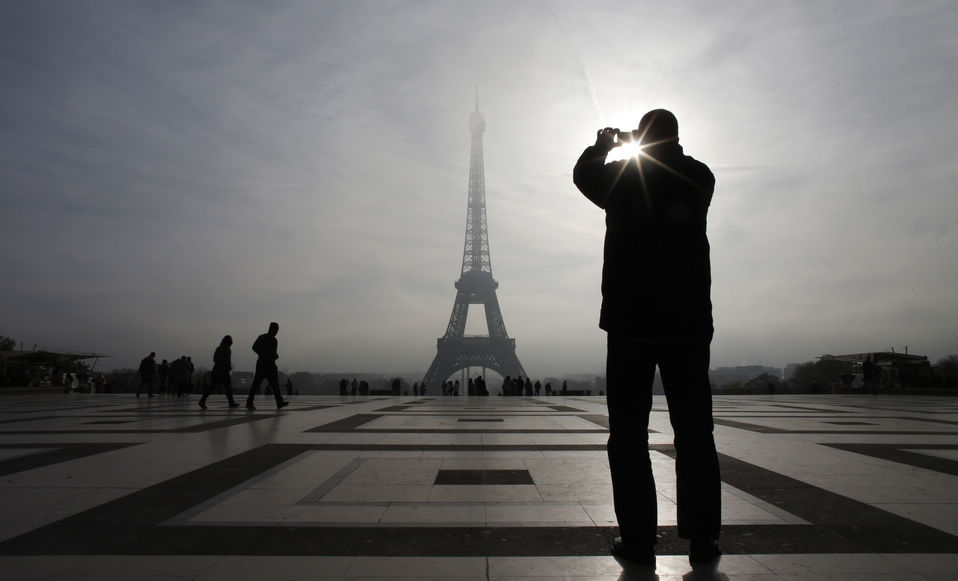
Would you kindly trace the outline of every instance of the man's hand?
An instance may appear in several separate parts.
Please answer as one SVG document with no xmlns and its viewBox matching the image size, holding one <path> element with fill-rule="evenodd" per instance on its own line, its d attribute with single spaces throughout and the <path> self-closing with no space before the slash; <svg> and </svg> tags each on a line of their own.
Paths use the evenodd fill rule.
<svg viewBox="0 0 958 581">
<path fill-rule="evenodd" d="M 610 150 L 621 145 L 622 143 L 615 141 L 620 129 L 607 127 L 597 131 L 597 136 L 595 145 L 604 147 L 609 150 Z"/>
</svg>

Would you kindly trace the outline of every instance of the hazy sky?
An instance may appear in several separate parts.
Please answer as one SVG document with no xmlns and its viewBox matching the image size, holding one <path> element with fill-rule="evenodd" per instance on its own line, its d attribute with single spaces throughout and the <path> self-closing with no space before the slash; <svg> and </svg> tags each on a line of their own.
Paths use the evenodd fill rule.
<svg viewBox="0 0 958 581">
<path fill-rule="evenodd" d="M 0 315 L 0 332 L 28 344 L 110 354 L 103 367 L 133 367 L 152 349 L 162 359 L 187 354 L 206 367 L 222 335 L 233 334 L 235 368 L 252 368 L 251 342 L 273 320 L 280 322 L 280 369 L 287 371 L 426 371 L 449 320 L 462 258 L 469 168 L 469 121 L 478 84 L 485 121 L 485 171 L 492 266 L 505 323 L 526 371 L 533 375 L 603 372 L 606 337 L 597 327 L 604 216 L 571 184 L 572 165 L 600 126 L 633 127 L 646 110 L 663 106 L 677 114 L 684 151 L 711 166 L 718 180 L 709 218 L 716 330 L 711 365 L 765 364 L 778 367 L 824 354 L 896 349 L 938 358 L 958 351 L 958 154 L 958 11 L 952 1 L 747 2 L 413 1 L 145 2 L 7 0 L 0 3 Z"/>
</svg>

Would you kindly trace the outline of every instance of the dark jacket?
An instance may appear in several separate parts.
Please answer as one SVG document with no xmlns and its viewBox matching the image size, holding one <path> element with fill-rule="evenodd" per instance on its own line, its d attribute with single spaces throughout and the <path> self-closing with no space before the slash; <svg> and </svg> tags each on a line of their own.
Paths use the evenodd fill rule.
<svg viewBox="0 0 958 581">
<path fill-rule="evenodd" d="M 138 370 L 140 375 L 145 378 L 152 378 L 155 373 L 156 366 L 155 362 L 153 358 L 148 356 L 142 359 Z"/>
<path fill-rule="evenodd" d="M 574 167 L 573 181 L 583 194 L 606 212 L 606 222 L 600 327 L 606 331 L 624 333 L 640 340 L 663 341 L 710 339 L 713 332 L 710 295 L 711 286 L 709 245 L 706 233 L 706 218 L 714 187 L 714 176 L 706 165 L 684 154 L 680 144 L 674 142 L 646 149 L 643 155 L 628 160 L 604 163 L 609 150 L 602 146 L 591 146 L 584 151 Z"/>
<path fill-rule="evenodd" d="M 231 347 L 223 342 L 215 349 L 213 357 L 214 363 L 212 371 L 213 373 L 222 374 L 228 374 L 231 369 Z"/>
<path fill-rule="evenodd" d="M 265 333 L 257 337 L 252 346 L 252 350 L 258 355 L 257 365 L 264 365 L 271 366 L 275 365 L 275 361 L 278 357 L 278 342 L 275 336 Z"/>
</svg>

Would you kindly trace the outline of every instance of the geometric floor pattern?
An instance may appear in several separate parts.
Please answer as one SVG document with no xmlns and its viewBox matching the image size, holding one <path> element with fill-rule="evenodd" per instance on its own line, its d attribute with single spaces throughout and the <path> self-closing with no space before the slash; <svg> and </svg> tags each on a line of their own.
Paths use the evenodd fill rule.
<svg viewBox="0 0 958 581">
<path fill-rule="evenodd" d="M 3 579 L 372 580 L 438 579 L 481 580 L 587 579 L 730 580 L 958 580 L 958 398 L 923 396 L 802 395 L 714 396 L 713 403 L 723 485 L 722 559 L 715 571 L 690 570 L 686 543 L 676 536 L 672 434 L 664 398 L 656 397 L 650 425 L 650 443 L 658 493 L 659 536 L 656 571 L 632 567 L 609 556 L 608 542 L 617 533 L 605 447 L 608 421 L 604 397 L 387 397 L 301 396 L 280 412 L 262 400 L 260 410 L 228 409 L 223 396 L 212 396 L 205 411 L 192 400 L 124 395 L 73 394 L 0 396 L 0 575 Z"/>
</svg>

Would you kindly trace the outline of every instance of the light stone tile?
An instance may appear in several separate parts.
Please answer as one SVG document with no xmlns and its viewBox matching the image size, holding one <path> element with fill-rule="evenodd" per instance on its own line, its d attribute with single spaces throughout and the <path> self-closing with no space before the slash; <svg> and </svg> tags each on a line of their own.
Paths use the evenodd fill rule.
<svg viewBox="0 0 958 581">
<path fill-rule="evenodd" d="M 399 458 L 420 459 L 422 456 L 422 451 L 418 450 L 362 450 L 357 455 L 357 457 L 364 458 Z M 397 442 L 390 442 L 390 445 L 395 445 Z"/>
<path fill-rule="evenodd" d="M 800 555 L 753 555 L 754 559 L 775 573 L 781 575 L 792 575 L 825 574 L 832 575 L 859 574 L 884 575 L 913 573 L 905 567 L 881 555 L 873 554 L 821 554 L 813 555 L 804 554 Z"/>
<path fill-rule="evenodd" d="M 436 450 L 424 449 L 419 458 L 460 459 L 473 458 L 480 459 L 485 457 L 485 453 L 480 450 Z"/>
<path fill-rule="evenodd" d="M 612 489 L 611 484 L 593 483 L 580 483 L 537 485 L 540 495 L 544 501 L 612 502 Z"/>
<path fill-rule="evenodd" d="M 494 458 L 480 457 L 475 459 L 455 458 L 443 459 L 441 466 L 441 470 L 522 470 L 526 469 L 526 462 L 524 458 L 520 457 L 504 457 Z"/>
<path fill-rule="evenodd" d="M 958 572 L 958 554 L 885 554 L 884 557 L 907 568 L 908 570 L 920 573 L 953 573 Z"/>
<path fill-rule="evenodd" d="M 487 520 L 491 526 L 510 524 L 514 526 L 535 526 L 539 525 L 562 526 L 588 526 L 592 524 L 592 519 L 582 506 L 577 503 L 550 503 L 528 504 L 510 503 L 508 504 L 487 504 L 486 509 Z"/>
<path fill-rule="evenodd" d="M 490 579 L 539 577 L 544 578 L 554 578 L 584 576 L 609 575 L 618 576 L 623 570 L 621 565 L 612 556 L 602 557 L 489 557 L 489 575 Z"/>
<path fill-rule="evenodd" d="M 435 459 L 406 459 L 389 457 L 391 458 L 368 458 L 355 470 L 345 478 L 343 485 L 350 486 L 365 484 L 419 485 L 431 485 L 435 480 L 436 475 L 441 465 L 441 460 Z"/>
<path fill-rule="evenodd" d="M 345 523 L 358 525 L 375 524 L 379 523 L 387 509 L 385 504 L 377 505 L 368 503 L 366 504 L 355 504 L 299 505 L 291 507 L 284 510 L 281 517 L 281 522 L 326 523 Z"/>
<path fill-rule="evenodd" d="M 322 502 L 425 502 L 430 499 L 431 492 L 433 487 L 428 485 L 401 485 L 379 484 L 349 484 L 344 482 L 331 490 L 322 498 Z"/>
<path fill-rule="evenodd" d="M 392 504 L 386 510 L 381 519 L 382 524 L 411 523 L 429 523 L 439 526 L 486 526 L 486 508 L 484 504 L 469 504 L 461 503 L 449 505 L 445 504 Z"/>
<path fill-rule="evenodd" d="M 438 485 L 433 486 L 428 498 L 429 502 L 499 502 L 503 503 L 526 502 L 541 502 L 541 498 L 534 485 Z"/>
<path fill-rule="evenodd" d="M 231 507 L 234 506 L 286 506 L 294 504 L 298 502 L 310 493 L 312 489 L 294 489 L 290 490 L 284 489 L 251 489 L 242 490 L 230 496 L 222 501 L 221 506 Z"/>
<path fill-rule="evenodd" d="M 482 452 L 482 457 L 487 458 L 519 458 L 526 459 L 532 457 L 541 457 L 541 452 L 532 450 L 517 450 L 513 451 L 507 450 L 486 450 Z"/>
</svg>

